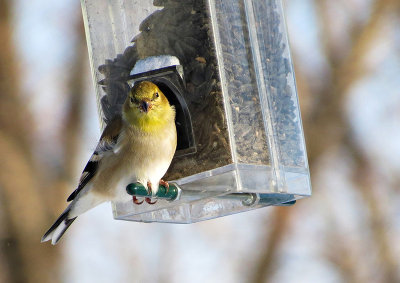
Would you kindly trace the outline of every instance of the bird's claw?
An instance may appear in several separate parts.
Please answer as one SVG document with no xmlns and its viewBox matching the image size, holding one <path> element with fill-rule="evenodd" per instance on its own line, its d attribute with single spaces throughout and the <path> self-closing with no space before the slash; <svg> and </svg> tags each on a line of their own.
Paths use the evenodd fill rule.
<svg viewBox="0 0 400 283">
<path fill-rule="evenodd" d="M 133 196 L 133 202 L 134 204 L 139 205 L 143 203 L 144 201 L 145 200 L 139 201 L 136 196 Z M 147 200 L 146 201 L 147 203 Z"/>
<path fill-rule="evenodd" d="M 151 198 L 146 197 L 145 199 L 146 203 L 153 205 L 154 204 L 158 201 L 156 199 L 153 203 L 151 199 Z"/>
<path fill-rule="evenodd" d="M 166 195 L 169 191 L 169 186 L 168 182 L 163 180 L 162 178 L 159 183 L 159 184 L 164 186 L 165 188 L 166 186 Z"/>
<path fill-rule="evenodd" d="M 151 204 L 151 205 L 156 203 L 158 201 L 156 200 L 153 202 L 152 203 L 151 197 L 146 197 L 145 199 L 146 203 Z M 152 196 L 150 195 L 152 195 L 152 190 L 151 183 L 149 182 L 147 182 L 148 191 L 148 195 Z"/>
</svg>

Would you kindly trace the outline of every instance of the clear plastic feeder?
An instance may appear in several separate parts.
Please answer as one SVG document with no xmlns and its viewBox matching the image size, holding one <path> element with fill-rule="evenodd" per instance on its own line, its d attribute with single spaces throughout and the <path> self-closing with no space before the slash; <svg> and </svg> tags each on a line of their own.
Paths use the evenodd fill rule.
<svg viewBox="0 0 400 283">
<path fill-rule="evenodd" d="M 293 70 L 282 7 L 280 0 L 123 0 L 82 0 L 82 5 L 91 64 L 102 123 L 106 123 L 119 113 L 131 85 L 138 81 L 149 80 L 157 84 L 177 110 L 178 149 L 164 179 L 176 184 L 179 192 L 173 200 L 160 198 L 156 204 L 113 203 L 113 211 L 115 219 L 149 222 L 189 223 L 213 218 L 271 205 L 290 205 L 300 198 L 311 195 L 309 171 Z"/>
</svg>

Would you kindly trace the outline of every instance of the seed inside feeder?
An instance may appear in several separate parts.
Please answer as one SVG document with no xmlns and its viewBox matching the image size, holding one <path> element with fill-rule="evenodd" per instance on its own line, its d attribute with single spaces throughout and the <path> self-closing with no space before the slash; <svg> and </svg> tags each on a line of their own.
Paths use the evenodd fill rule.
<svg viewBox="0 0 400 283">
<path fill-rule="evenodd" d="M 231 115 L 231 121 L 234 125 L 233 131 L 237 162 L 258 165 L 270 165 L 270 151 L 256 81 L 243 0 L 225 6 L 224 1 L 216 1 L 215 7 L 219 25 L 220 47 L 223 54 L 223 64 L 229 100 L 224 100 L 217 62 L 209 11 L 206 1 L 182 1 L 166 0 L 164 1 L 153 1 L 153 5 L 161 8 L 142 21 L 139 34 L 134 36 L 133 45 L 126 47 L 125 51 L 97 68 L 104 75 L 103 88 L 106 94 L 101 101 L 104 118 L 106 122 L 119 113 L 129 87 L 126 79 L 137 61 L 150 56 L 169 55 L 177 57 L 183 67 L 186 90 L 186 101 L 191 115 L 196 152 L 180 157 L 175 157 L 165 177 L 167 179 L 177 179 L 224 166 L 232 163 L 231 143 L 227 125 L 227 115 Z M 278 121 L 274 127 L 282 130 L 276 134 L 282 145 L 281 153 L 286 166 L 301 165 L 303 152 L 298 150 L 299 129 L 293 112 L 296 108 L 291 97 L 293 91 L 286 78 L 291 69 L 282 53 L 280 23 L 273 1 L 255 1 L 260 8 L 269 12 L 264 18 L 265 24 L 271 33 L 265 54 L 270 55 L 264 62 L 263 69 L 270 69 L 274 76 L 268 77 L 270 96 L 277 98 L 270 102 L 278 111 L 274 121 Z"/>
</svg>

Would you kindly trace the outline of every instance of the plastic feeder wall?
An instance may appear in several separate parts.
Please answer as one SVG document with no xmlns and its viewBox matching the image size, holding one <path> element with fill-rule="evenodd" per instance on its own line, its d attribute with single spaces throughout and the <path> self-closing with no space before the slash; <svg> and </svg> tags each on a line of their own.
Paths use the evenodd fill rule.
<svg viewBox="0 0 400 283">
<path fill-rule="evenodd" d="M 294 77 L 281 1 L 277 0 L 114 0 L 82 0 L 82 5 L 92 71 L 98 98 L 99 112 L 104 126 L 112 117 L 120 112 L 130 86 L 139 80 L 150 80 L 157 84 L 177 110 L 178 149 L 171 165 L 164 179 L 177 184 L 180 189 L 180 195 L 172 201 L 161 197 L 156 204 L 113 203 L 113 212 L 116 219 L 150 222 L 190 223 L 245 211 L 270 205 L 291 205 L 297 199 L 311 195 L 309 171 Z M 169 56 L 175 59 L 162 64 L 163 58 L 154 56 Z"/>
</svg>

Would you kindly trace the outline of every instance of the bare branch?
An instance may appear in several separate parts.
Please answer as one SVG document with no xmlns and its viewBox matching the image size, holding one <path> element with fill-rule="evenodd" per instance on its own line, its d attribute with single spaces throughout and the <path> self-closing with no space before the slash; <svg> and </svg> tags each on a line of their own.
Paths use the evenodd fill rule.
<svg viewBox="0 0 400 283">
<path fill-rule="evenodd" d="M 370 228 L 378 254 L 379 260 L 379 268 L 382 272 L 383 282 L 391 283 L 392 282 L 400 282 L 400 278 L 398 270 L 398 263 L 392 249 L 391 241 L 389 239 L 387 226 L 385 225 L 388 215 L 385 215 L 378 198 L 375 197 L 374 184 L 375 184 L 374 180 L 379 180 L 379 176 L 376 176 L 376 173 L 371 162 L 360 149 L 360 147 L 350 138 L 346 139 L 348 148 L 350 149 L 356 162 L 356 170 L 353 175 L 353 179 L 354 185 L 358 187 L 365 201 L 366 206 L 369 212 L 369 222 Z"/>
<path fill-rule="evenodd" d="M 308 116 L 310 120 L 304 120 L 304 126 L 306 133 L 308 145 L 308 155 L 311 166 L 316 158 L 320 156 L 325 152 L 341 144 L 346 133 L 349 129 L 343 113 L 349 88 L 363 76 L 367 74 L 363 64 L 368 51 L 374 43 L 380 30 L 382 21 L 393 7 L 394 3 L 398 5 L 395 0 L 382 0 L 374 3 L 373 10 L 370 18 L 352 41 L 352 46 L 347 56 L 340 62 L 333 63 L 329 66 L 331 77 L 325 81 L 325 88 L 321 89 L 319 93 L 314 94 L 314 99 L 318 99 L 320 105 L 314 109 L 314 113 Z M 325 52 L 329 62 L 334 62 L 335 58 L 330 57 L 332 53 L 327 46 Z M 323 25 L 322 30 L 327 30 L 328 21 L 320 20 L 321 24 Z M 331 42 L 331 39 L 326 39 L 327 43 Z M 329 36 L 329 31 L 323 34 Z M 317 5 L 321 8 L 321 4 Z M 320 3 L 320 1 L 315 2 Z"/>
<path fill-rule="evenodd" d="M 250 282 L 258 283 L 269 282 L 269 281 L 274 273 L 274 269 L 276 262 L 276 258 L 278 254 L 279 249 L 281 245 L 284 234 L 286 233 L 289 226 L 289 222 L 292 209 L 288 207 L 278 207 L 275 208 L 272 216 L 273 220 L 270 225 L 266 225 L 267 228 L 265 234 L 269 235 L 268 236 L 268 240 L 259 259 L 255 270 L 254 275 Z"/>
<path fill-rule="evenodd" d="M 39 169 L 51 172 L 51 168 L 38 168 L 37 163 L 32 154 L 31 130 L 34 122 L 18 88 L 20 79 L 17 68 L 15 49 L 11 35 L 13 28 L 10 14 L 12 2 L 0 0 L 0 37 L 2 41 L 0 48 L 0 152 L 1 159 L 0 166 L 0 201 L 1 207 L 0 224 L 2 228 L 0 234 L 0 257 L 1 271 L 5 273 L 0 276 L 1 279 L 5 278 L 6 282 L 57 282 L 59 278 L 58 270 L 59 266 L 59 248 L 46 245 L 40 243 L 41 236 L 50 223 L 54 220 L 55 215 L 49 215 L 47 206 L 51 206 L 58 201 L 51 198 L 52 194 L 43 189 L 43 184 L 47 184 L 55 193 L 61 184 L 59 180 L 48 180 L 38 173 Z M 72 124 L 80 122 L 72 119 L 71 124 L 67 131 L 69 136 L 76 139 L 78 128 Z M 71 108 L 75 119 L 81 119 L 80 110 L 75 109 L 81 105 L 81 100 L 77 100 Z M 76 153 L 76 144 L 68 152 L 68 159 Z M 76 88 L 74 92 L 81 95 L 82 91 Z M 77 67 L 74 71 L 75 76 L 80 73 Z M 81 56 L 77 61 L 84 61 Z M 83 82 L 78 83 L 82 89 Z M 79 81 L 79 77 L 74 79 Z M 68 170 L 72 170 L 71 165 Z"/>
</svg>

